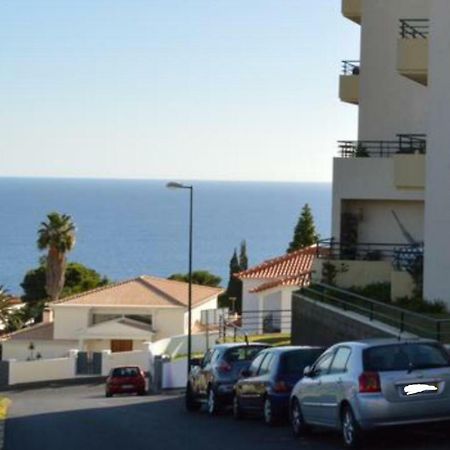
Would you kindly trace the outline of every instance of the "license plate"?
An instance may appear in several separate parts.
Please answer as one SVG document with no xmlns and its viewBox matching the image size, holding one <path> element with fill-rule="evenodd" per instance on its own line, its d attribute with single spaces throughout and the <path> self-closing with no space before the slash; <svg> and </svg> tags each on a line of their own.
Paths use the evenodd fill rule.
<svg viewBox="0 0 450 450">
<path fill-rule="evenodd" d="M 436 393 L 438 392 L 438 388 L 437 384 L 431 383 L 415 383 L 417 384 L 412 384 L 404 386 L 403 389 L 403 394 L 407 396 L 413 396 L 421 394 L 431 394 Z"/>
<path fill-rule="evenodd" d="M 126 384 L 128 385 L 122 385 L 122 388 L 126 389 L 130 389 L 135 387 L 132 385 Z"/>
</svg>

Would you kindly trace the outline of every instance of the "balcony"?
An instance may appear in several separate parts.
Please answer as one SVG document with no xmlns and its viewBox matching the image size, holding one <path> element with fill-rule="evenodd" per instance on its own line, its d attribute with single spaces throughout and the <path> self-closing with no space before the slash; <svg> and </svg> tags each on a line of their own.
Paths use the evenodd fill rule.
<svg viewBox="0 0 450 450">
<path fill-rule="evenodd" d="M 356 188 L 351 182 L 352 173 L 358 173 L 364 181 L 363 185 L 358 187 L 360 195 L 378 192 L 380 196 L 386 195 L 386 186 L 390 186 L 395 190 L 391 193 L 397 195 L 402 191 L 411 195 L 412 191 L 423 192 L 426 182 L 426 136 L 422 134 L 413 134 L 411 135 L 398 135 L 398 139 L 393 141 L 339 141 L 340 158 L 335 160 L 335 177 L 340 180 L 339 184 L 348 185 L 352 192 Z M 342 159 L 353 160 L 344 162 Z"/>
<path fill-rule="evenodd" d="M 428 83 L 428 53 L 429 42 L 428 38 L 429 34 L 429 19 L 400 19 L 400 36 L 398 40 L 397 59 L 397 69 L 400 74 L 414 81 L 426 86 Z"/>
<path fill-rule="evenodd" d="M 399 134 L 397 140 L 389 141 L 377 141 L 373 140 L 355 141 L 338 141 L 340 156 L 342 158 L 370 158 L 368 157 L 381 158 L 392 157 L 402 155 L 424 155 L 426 152 L 426 135 L 422 134 Z"/>
<path fill-rule="evenodd" d="M 359 78 L 360 70 L 359 61 L 351 61 L 347 60 L 342 62 L 342 74 L 340 75 L 339 90 L 339 98 L 344 102 L 354 104 L 359 104 L 359 84 L 360 76 Z"/>
<path fill-rule="evenodd" d="M 342 0 L 342 12 L 343 16 L 356 23 L 360 24 L 362 16 L 362 0 Z"/>
</svg>

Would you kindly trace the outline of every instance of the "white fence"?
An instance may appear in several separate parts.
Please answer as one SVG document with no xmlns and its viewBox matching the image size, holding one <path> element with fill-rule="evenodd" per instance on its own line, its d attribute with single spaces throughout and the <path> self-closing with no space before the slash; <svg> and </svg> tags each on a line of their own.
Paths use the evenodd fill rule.
<svg viewBox="0 0 450 450">
<path fill-rule="evenodd" d="M 102 351 L 102 375 L 108 375 L 112 367 L 131 365 L 136 365 L 146 372 L 150 370 L 150 362 L 151 356 L 148 350 L 121 352 L 113 353 L 108 350 Z"/>
<path fill-rule="evenodd" d="M 9 384 L 12 385 L 22 383 L 26 383 L 44 381 L 60 380 L 65 379 L 74 378 L 76 369 L 76 355 L 72 355 L 67 358 L 45 359 L 29 361 L 21 361 L 9 360 Z"/>
</svg>

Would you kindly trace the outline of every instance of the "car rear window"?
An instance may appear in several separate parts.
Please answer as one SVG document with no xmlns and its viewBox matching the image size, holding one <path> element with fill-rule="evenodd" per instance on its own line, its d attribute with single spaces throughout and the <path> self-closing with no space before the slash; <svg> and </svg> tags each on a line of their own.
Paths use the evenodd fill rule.
<svg viewBox="0 0 450 450">
<path fill-rule="evenodd" d="M 363 353 L 363 362 L 365 371 L 396 371 L 446 367 L 450 366 L 450 356 L 443 347 L 437 344 L 429 343 L 399 343 L 399 344 L 379 346 L 366 349 Z"/>
<path fill-rule="evenodd" d="M 322 349 L 309 349 L 307 350 L 302 350 L 290 351 L 282 356 L 281 371 L 285 374 L 303 374 L 305 367 L 313 364 L 323 351 Z"/>
<path fill-rule="evenodd" d="M 131 377 L 138 376 L 140 372 L 138 368 L 136 367 L 122 367 L 124 368 L 119 368 L 113 369 L 112 376 L 115 377 Z"/>
<path fill-rule="evenodd" d="M 225 360 L 230 363 L 240 361 L 249 361 L 253 360 L 256 355 L 266 347 L 259 346 L 255 347 L 256 346 L 243 346 L 241 347 L 234 347 L 227 350 L 224 355 Z"/>
</svg>

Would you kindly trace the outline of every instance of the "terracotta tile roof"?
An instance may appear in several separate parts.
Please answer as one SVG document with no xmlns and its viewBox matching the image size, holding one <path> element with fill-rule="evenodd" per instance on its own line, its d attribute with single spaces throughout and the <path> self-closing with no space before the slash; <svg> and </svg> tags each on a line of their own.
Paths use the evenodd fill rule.
<svg viewBox="0 0 450 450">
<path fill-rule="evenodd" d="M 282 278 L 297 276 L 306 272 L 310 272 L 314 258 L 317 251 L 317 246 L 311 246 L 279 257 L 267 260 L 260 264 L 245 271 L 235 274 L 236 277 L 242 280 L 249 279 L 274 279 L 278 280 Z"/>
<path fill-rule="evenodd" d="M 15 340 L 53 340 L 54 322 L 48 322 L 46 323 L 41 323 L 27 327 L 17 331 L 1 336 L 2 340 L 10 339 Z"/>
<path fill-rule="evenodd" d="M 72 305 L 101 306 L 160 306 L 187 307 L 188 303 L 188 283 L 145 275 L 137 278 L 109 285 L 59 300 L 56 304 Z M 223 292 L 223 288 L 216 288 L 192 284 L 192 305 L 196 306 Z"/>
<path fill-rule="evenodd" d="M 271 281 L 264 283 L 249 291 L 251 293 L 259 293 L 273 288 L 282 287 L 302 287 L 308 284 L 310 279 L 310 272 L 306 272 L 301 274 L 288 277 L 284 277 Z"/>
</svg>

